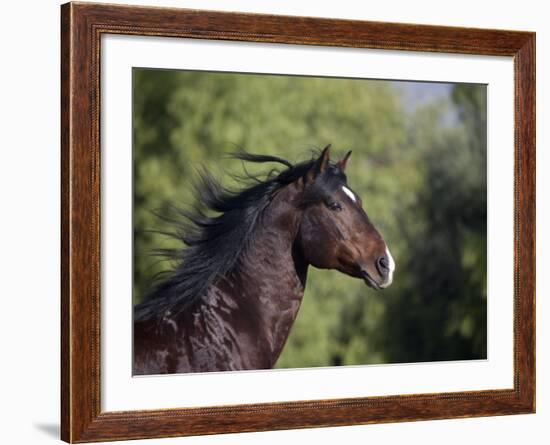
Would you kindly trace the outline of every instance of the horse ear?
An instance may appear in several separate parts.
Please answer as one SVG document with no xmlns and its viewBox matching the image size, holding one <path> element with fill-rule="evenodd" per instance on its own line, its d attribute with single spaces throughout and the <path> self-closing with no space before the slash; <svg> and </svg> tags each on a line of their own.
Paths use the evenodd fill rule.
<svg viewBox="0 0 550 445">
<path fill-rule="evenodd" d="M 342 159 L 337 162 L 337 166 L 342 172 L 345 171 L 345 170 L 347 163 L 348 160 L 352 153 L 352 152 L 350 149 Z"/>
<path fill-rule="evenodd" d="M 312 180 L 316 178 L 320 174 L 326 171 L 328 167 L 330 158 L 330 150 L 331 144 L 328 144 L 323 150 L 308 172 L 307 176 L 308 180 Z"/>
</svg>

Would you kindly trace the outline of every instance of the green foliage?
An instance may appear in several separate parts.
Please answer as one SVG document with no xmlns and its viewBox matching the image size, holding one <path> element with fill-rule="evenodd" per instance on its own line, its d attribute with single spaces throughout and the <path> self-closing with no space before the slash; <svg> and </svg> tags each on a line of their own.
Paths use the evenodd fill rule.
<svg viewBox="0 0 550 445">
<path fill-rule="evenodd" d="M 390 82 L 380 81 L 134 69 L 134 302 L 142 299 L 154 275 L 170 266 L 150 255 L 153 249 L 179 246 L 175 241 L 147 229 L 168 229 L 150 211 L 172 204 L 189 207 L 193 202 L 192 181 L 197 178 L 196 169 L 203 165 L 230 186 L 235 184 L 229 173 L 242 172 L 241 163 L 224 157 L 226 153 L 242 148 L 251 152 L 279 155 L 295 162 L 309 157 L 312 149 L 332 142 L 335 154 L 354 150 L 348 169 L 349 185 L 362 197 L 366 211 L 389 245 L 397 265 L 393 286 L 377 293 L 361 282 L 334 271 L 310 270 L 303 304 L 277 366 L 298 367 L 478 358 L 486 357 L 486 94 L 483 86 L 458 85 L 453 88 L 452 99 L 417 107 L 414 112 L 406 112 L 402 94 Z"/>
</svg>

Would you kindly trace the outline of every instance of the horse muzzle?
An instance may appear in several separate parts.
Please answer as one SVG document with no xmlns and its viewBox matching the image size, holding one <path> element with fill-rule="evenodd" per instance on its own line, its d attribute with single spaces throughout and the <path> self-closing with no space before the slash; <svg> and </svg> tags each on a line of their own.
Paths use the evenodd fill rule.
<svg viewBox="0 0 550 445">
<path fill-rule="evenodd" d="M 365 282 L 371 287 L 376 290 L 387 288 L 393 283 L 393 275 L 395 268 L 395 263 L 388 249 L 386 248 L 385 254 L 378 258 L 375 262 L 375 267 L 376 273 L 372 270 L 372 274 L 365 268 L 361 268 L 361 274 Z M 373 277 L 374 274 L 376 278 Z"/>
</svg>

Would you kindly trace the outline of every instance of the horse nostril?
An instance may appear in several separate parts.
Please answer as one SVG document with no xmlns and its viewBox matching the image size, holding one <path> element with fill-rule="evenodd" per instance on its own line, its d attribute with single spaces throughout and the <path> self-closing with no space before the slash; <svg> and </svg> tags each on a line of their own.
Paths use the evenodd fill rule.
<svg viewBox="0 0 550 445">
<path fill-rule="evenodd" d="M 388 275 L 389 271 L 389 261 L 387 257 L 383 256 L 377 260 L 376 265 L 378 271 L 382 277 L 384 277 Z"/>
</svg>

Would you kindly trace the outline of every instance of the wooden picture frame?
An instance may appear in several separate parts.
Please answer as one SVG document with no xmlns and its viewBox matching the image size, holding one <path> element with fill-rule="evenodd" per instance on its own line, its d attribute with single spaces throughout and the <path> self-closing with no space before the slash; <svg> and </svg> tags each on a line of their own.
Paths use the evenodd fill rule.
<svg viewBox="0 0 550 445">
<path fill-rule="evenodd" d="M 81 3 L 68 3 L 61 7 L 61 128 L 62 166 L 61 191 L 62 206 L 61 283 L 61 438 L 69 443 L 299 428 L 529 413 L 535 412 L 535 33 L 328 19 Z M 120 34 L 260 42 L 486 55 L 513 56 L 515 74 L 514 273 L 514 389 L 322 400 L 123 412 L 102 412 L 100 400 L 100 230 L 100 72 L 101 38 L 102 34 Z"/>
</svg>

